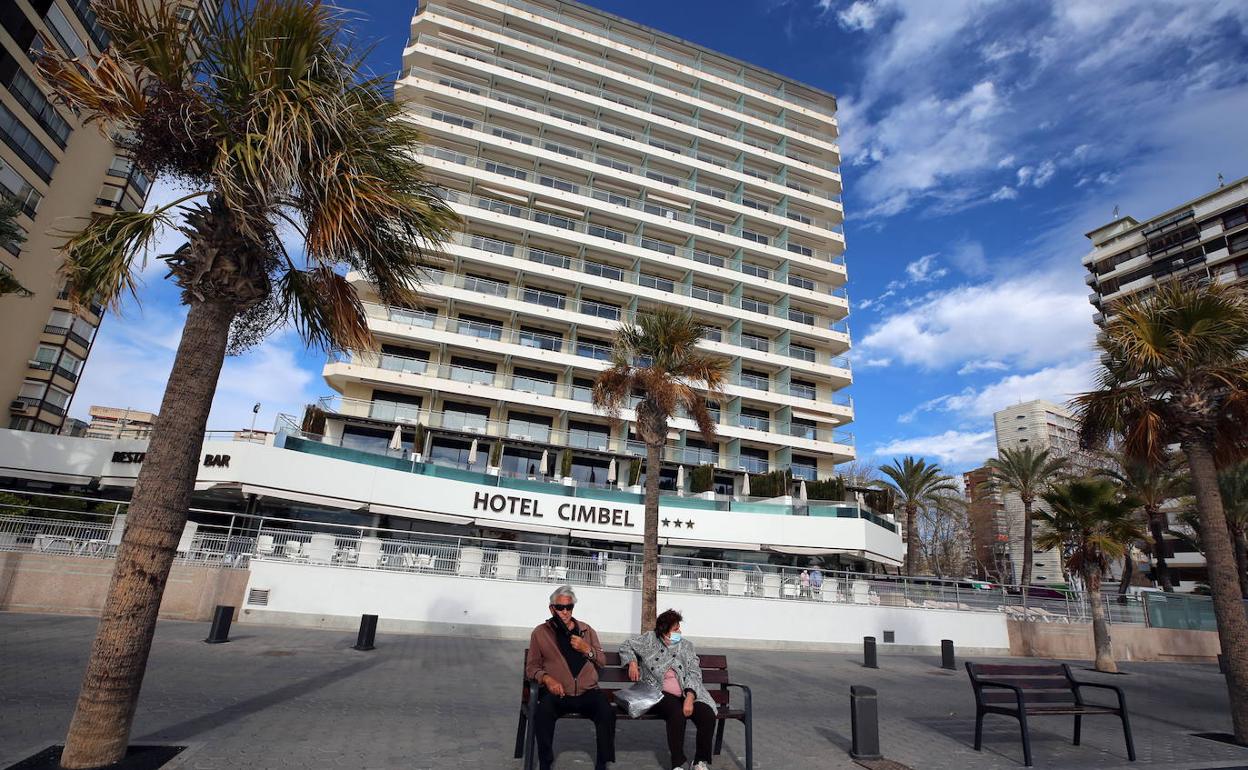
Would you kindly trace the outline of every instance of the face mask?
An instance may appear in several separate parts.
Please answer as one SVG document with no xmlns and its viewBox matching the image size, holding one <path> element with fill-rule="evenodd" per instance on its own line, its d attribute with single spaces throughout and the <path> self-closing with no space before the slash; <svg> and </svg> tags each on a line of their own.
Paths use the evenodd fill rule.
<svg viewBox="0 0 1248 770">
<path fill-rule="evenodd" d="M 674 632 L 670 634 L 669 640 L 671 644 L 680 643 L 683 635 L 679 632 Z"/>
</svg>

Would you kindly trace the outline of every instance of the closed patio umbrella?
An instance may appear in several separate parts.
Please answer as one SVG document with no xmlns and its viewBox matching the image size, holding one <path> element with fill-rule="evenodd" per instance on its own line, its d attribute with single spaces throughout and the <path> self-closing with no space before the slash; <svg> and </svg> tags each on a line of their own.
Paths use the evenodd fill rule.
<svg viewBox="0 0 1248 770">
<path fill-rule="evenodd" d="M 676 489 L 678 494 L 683 494 L 685 478 L 685 470 L 682 464 L 678 468 L 676 482 Z"/>
<path fill-rule="evenodd" d="M 807 501 L 807 491 L 806 480 L 802 479 L 800 483 L 799 490 L 799 499 L 803 501 Z"/>
<path fill-rule="evenodd" d="M 544 476 L 548 475 L 548 450 L 543 450 L 541 457 L 539 470 L 541 475 Z"/>
<path fill-rule="evenodd" d="M 750 496 L 750 477 L 748 473 L 744 475 L 741 494 L 744 498 Z"/>
<path fill-rule="evenodd" d="M 470 467 L 477 463 L 478 447 L 478 440 L 473 438 L 469 451 L 467 460 Z"/>
<path fill-rule="evenodd" d="M 607 482 L 610 483 L 615 483 L 617 480 L 617 462 L 615 458 L 612 458 L 609 464 Z"/>
<path fill-rule="evenodd" d="M 396 426 L 389 445 L 389 449 L 395 451 L 403 451 L 403 440 L 400 426 Z"/>
</svg>

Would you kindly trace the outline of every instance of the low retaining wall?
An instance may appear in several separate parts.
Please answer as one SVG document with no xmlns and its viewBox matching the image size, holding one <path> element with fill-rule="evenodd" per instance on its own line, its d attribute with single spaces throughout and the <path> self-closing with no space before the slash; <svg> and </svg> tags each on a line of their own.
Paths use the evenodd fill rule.
<svg viewBox="0 0 1248 770">
<path fill-rule="evenodd" d="M 1220 649 L 1217 632 L 1156 628 L 1134 625 L 1112 625 L 1109 630 L 1115 659 L 1121 661 L 1215 661 Z M 1094 659 L 1095 653 L 1091 625 L 1078 623 L 1043 623 L 1007 620 L 1010 654 L 1014 656 L 1066 659 Z"/>
<path fill-rule="evenodd" d="M 0 611 L 98 615 L 102 608 L 114 566 L 113 559 L 98 559 L 25 552 L 0 552 Z M 248 575 L 247 570 L 204 567 L 174 564 L 161 603 L 160 618 L 200 621 L 210 620 L 214 606 L 220 604 L 240 607 Z"/>
<path fill-rule="evenodd" d="M 381 631 L 454 634 L 527 639 L 532 627 L 548 616 L 548 596 L 557 584 L 308 565 L 279 560 L 252 560 L 249 590 L 263 596 L 263 604 L 245 604 L 239 615 L 240 622 L 314 626 L 348 629 L 358 626 L 360 614 L 377 614 Z M 1005 654 L 1009 646 L 1005 617 L 997 613 L 738 597 L 720 595 L 659 592 L 659 610 L 674 607 L 686 615 L 685 629 L 692 637 L 715 647 L 861 650 L 863 636 L 876 636 L 880 652 L 935 651 L 943 639 L 953 639 L 959 650 L 977 654 Z M 636 590 L 574 585 L 579 601 L 578 616 L 610 640 L 637 632 L 641 597 Z M 883 643 L 886 630 L 894 634 L 894 643 Z"/>
</svg>

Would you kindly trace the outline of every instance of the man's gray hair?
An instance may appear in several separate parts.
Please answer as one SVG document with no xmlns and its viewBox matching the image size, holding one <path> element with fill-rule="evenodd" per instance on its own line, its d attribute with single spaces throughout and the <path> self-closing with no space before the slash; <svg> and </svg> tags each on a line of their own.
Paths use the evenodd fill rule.
<svg viewBox="0 0 1248 770">
<path fill-rule="evenodd" d="M 571 586 L 569 585 L 563 585 L 556 589 L 550 596 L 550 604 L 557 604 L 559 597 L 564 596 L 568 597 L 574 605 L 576 602 L 576 596 Z"/>
</svg>

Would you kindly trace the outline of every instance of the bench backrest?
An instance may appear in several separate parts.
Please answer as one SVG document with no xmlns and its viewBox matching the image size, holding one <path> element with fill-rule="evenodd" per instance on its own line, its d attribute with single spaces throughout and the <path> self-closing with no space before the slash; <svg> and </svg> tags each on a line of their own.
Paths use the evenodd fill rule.
<svg viewBox="0 0 1248 770">
<path fill-rule="evenodd" d="M 730 681 L 725 655 L 716 655 L 700 654 L 698 658 L 703 680 L 707 690 L 718 706 L 723 707 L 729 705 L 729 690 L 726 686 Z M 605 691 L 609 699 L 614 702 L 614 691 L 631 687 L 634 683 L 629 680 L 627 667 L 623 666 L 619 652 L 605 652 L 605 664 L 599 675 L 599 687 Z M 530 688 L 534 685 L 525 677 L 522 691 L 522 703 L 527 703 L 530 695 Z M 527 665 L 527 652 L 526 648 L 524 661 Z"/>
<path fill-rule="evenodd" d="M 966 667 L 978 699 L 984 704 L 1016 704 L 1015 692 L 1002 688 L 981 688 L 981 682 L 985 680 L 1019 687 L 1023 692 L 1026 703 L 1075 704 L 1078 700 L 1068 665 L 1064 664 L 981 664 L 967 662 Z"/>
</svg>

